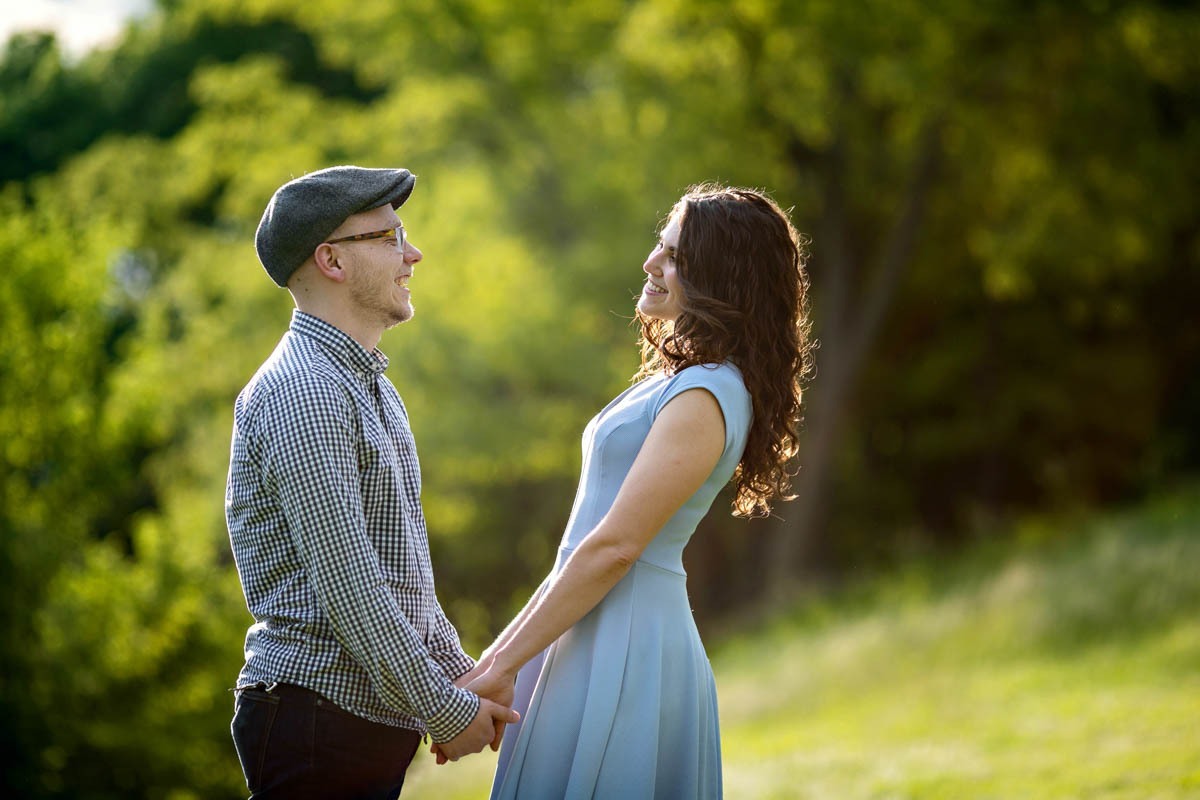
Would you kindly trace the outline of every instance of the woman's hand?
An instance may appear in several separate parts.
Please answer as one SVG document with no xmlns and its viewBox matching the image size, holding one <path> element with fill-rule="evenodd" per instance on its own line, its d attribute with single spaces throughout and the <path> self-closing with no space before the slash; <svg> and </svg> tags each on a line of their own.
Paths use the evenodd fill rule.
<svg viewBox="0 0 1200 800">
<path fill-rule="evenodd" d="M 486 670 L 487 664 L 481 659 L 472 669 L 455 679 L 453 684 L 457 688 L 465 688 L 474 680 L 483 674 Z"/>
<path fill-rule="evenodd" d="M 499 669 L 493 661 L 483 672 L 468 683 L 465 687 L 479 696 L 493 701 L 507 708 L 511 708 L 514 697 L 515 674 Z M 504 732 L 506 722 L 498 718 L 495 721 L 495 733 L 491 745 L 493 751 L 498 751 Z"/>
</svg>

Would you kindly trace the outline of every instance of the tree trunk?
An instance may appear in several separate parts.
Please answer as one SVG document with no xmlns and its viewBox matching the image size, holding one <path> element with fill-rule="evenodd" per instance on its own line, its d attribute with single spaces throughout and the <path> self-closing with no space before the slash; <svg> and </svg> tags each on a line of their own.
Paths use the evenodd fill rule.
<svg viewBox="0 0 1200 800">
<path fill-rule="evenodd" d="M 800 581 L 819 578 L 827 565 L 823 557 L 826 523 L 835 487 L 834 470 L 846 408 L 903 275 L 909 265 L 940 155 L 940 117 L 928 119 L 917 141 L 909 183 L 865 293 L 856 291 L 859 260 L 852 248 L 848 208 L 842 188 L 846 183 L 845 149 L 840 136 L 821 162 L 820 173 L 825 203 L 814 249 L 815 287 L 820 289 L 814 307 L 820 348 L 816 353 L 817 371 L 806 399 L 805 426 L 799 457 L 801 469 L 795 480 L 795 499 L 781 508 L 771 533 L 766 590 L 770 600 L 782 600 L 794 594 Z"/>
</svg>

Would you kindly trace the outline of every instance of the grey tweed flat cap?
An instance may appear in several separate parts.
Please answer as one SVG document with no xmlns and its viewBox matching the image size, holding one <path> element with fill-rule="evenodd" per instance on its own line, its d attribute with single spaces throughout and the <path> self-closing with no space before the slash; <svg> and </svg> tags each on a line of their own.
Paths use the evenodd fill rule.
<svg viewBox="0 0 1200 800">
<path fill-rule="evenodd" d="M 331 167 L 310 173 L 286 183 L 275 192 L 265 210 L 256 232 L 256 249 L 260 260 L 270 277 L 281 287 L 323 241 L 350 216 L 388 204 L 398 209 L 412 193 L 416 178 L 408 169 L 379 169 L 345 165 Z"/>
</svg>

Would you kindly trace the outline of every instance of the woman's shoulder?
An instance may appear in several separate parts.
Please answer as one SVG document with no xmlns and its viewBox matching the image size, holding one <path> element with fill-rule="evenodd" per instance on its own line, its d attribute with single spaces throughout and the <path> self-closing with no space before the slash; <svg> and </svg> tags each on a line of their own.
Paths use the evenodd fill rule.
<svg viewBox="0 0 1200 800">
<path fill-rule="evenodd" d="M 656 394 L 658 399 L 654 406 L 655 415 L 673 397 L 685 391 L 696 388 L 705 389 L 715 397 L 726 414 L 736 412 L 740 416 L 749 412 L 750 404 L 750 396 L 740 371 L 736 366 L 728 362 L 699 364 L 687 367 L 663 379 Z"/>
<path fill-rule="evenodd" d="M 704 386 L 716 386 L 725 387 L 731 390 L 747 391 L 742 373 L 732 362 L 726 361 L 718 363 L 708 363 L 689 366 L 675 374 L 671 380 L 691 385 Z"/>
</svg>

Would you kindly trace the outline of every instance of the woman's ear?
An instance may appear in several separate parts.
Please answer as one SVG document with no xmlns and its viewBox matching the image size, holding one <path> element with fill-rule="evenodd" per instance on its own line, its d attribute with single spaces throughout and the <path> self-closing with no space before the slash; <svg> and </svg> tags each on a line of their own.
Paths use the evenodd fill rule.
<svg viewBox="0 0 1200 800">
<path fill-rule="evenodd" d="M 334 246 L 327 243 L 321 243 L 314 252 L 314 260 L 317 270 L 322 276 L 339 283 L 346 279 L 346 273 L 337 259 Z"/>
</svg>

